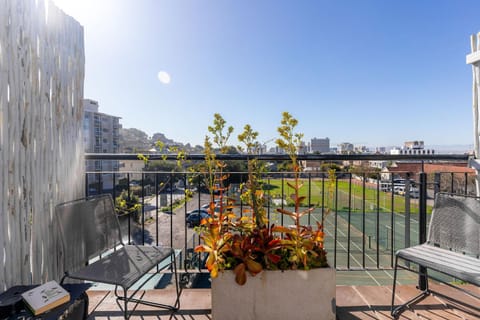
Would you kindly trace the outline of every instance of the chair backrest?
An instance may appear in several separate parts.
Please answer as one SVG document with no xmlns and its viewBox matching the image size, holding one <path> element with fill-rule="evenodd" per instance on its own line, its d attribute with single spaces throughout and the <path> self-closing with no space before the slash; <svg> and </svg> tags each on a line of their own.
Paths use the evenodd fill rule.
<svg viewBox="0 0 480 320">
<path fill-rule="evenodd" d="M 81 199 L 68 202 L 57 205 L 55 211 L 62 244 L 64 269 L 67 271 L 74 271 L 83 266 L 91 259 L 98 256 L 122 242 L 120 227 L 113 203 L 111 195 L 105 194 Z"/>
<path fill-rule="evenodd" d="M 459 252 L 463 252 L 470 255 L 477 256 L 480 254 L 480 198 L 466 196 L 443 193 L 438 193 L 436 196 L 428 234 L 428 242 L 433 245 Z"/>
</svg>

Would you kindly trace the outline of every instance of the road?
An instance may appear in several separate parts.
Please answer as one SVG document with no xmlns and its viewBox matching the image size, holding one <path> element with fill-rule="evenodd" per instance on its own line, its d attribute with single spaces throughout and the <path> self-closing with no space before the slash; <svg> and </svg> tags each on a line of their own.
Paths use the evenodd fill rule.
<svg viewBox="0 0 480 320">
<path fill-rule="evenodd" d="M 209 195 L 195 193 L 190 201 L 187 202 L 186 206 L 183 206 L 174 210 L 172 214 L 158 211 L 158 218 L 157 220 L 156 205 L 156 199 L 154 197 L 145 202 L 149 214 L 152 218 L 145 225 L 144 239 L 146 243 L 157 244 L 157 234 L 158 236 L 158 245 L 172 246 L 176 249 L 183 249 L 188 243 L 188 247 L 192 247 L 191 240 L 194 235 L 197 242 L 198 241 L 198 237 L 193 229 L 187 227 L 185 223 L 185 213 L 191 210 L 196 209 L 201 205 L 209 202 Z M 141 239 L 141 234 L 135 238 L 136 240 Z M 178 194 L 173 195 L 177 196 Z"/>
</svg>

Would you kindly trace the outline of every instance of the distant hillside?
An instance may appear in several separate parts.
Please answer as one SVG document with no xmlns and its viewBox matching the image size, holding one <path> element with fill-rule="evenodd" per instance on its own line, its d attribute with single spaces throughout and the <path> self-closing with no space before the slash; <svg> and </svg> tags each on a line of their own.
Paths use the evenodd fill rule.
<svg viewBox="0 0 480 320">
<path fill-rule="evenodd" d="M 185 144 L 178 142 L 168 138 L 162 133 L 156 133 L 151 137 L 148 136 L 147 133 L 135 128 L 120 128 L 120 145 L 121 153 L 147 153 L 156 147 L 155 145 L 157 141 L 161 141 L 165 146 L 176 146 L 181 149 L 191 153 L 198 153 L 202 152 L 203 148 L 199 146 L 192 147 L 189 143 Z"/>
<path fill-rule="evenodd" d="M 131 128 L 130 129 L 126 128 L 120 128 L 120 147 L 121 153 L 139 153 L 148 151 L 150 148 L 150 140 L 147 134 L 139 129 Z"/>
<path fill-rule="evenodd" d="M 151 141 L 154 145 L 156 143 L 154 142 L 160 141 L 166 145 L 178 145 L 181 143 L 178 143 L 171 139 L 168 139 L 164 134 L 160 133 L 156 133 L 151 137 Z"/>
</svg>

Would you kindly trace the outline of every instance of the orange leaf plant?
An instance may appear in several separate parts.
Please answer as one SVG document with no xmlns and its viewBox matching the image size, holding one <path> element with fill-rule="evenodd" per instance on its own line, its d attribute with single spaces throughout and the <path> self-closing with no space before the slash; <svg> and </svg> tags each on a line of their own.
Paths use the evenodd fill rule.
<svg viewBox="0 0 480 320">
<path fill-rule="evenodd" d="M 236 283 L 243 285 L 247 280 L 247 273 L 253 276 L 265 270 L 309 269 L 328 266 L 324 242 L 323 221 L 317 222 L 315 228 L 308 225 L 302 225 L 302 217 L 311 213 L 315 208 L 300 210 L 302 202 L 306 199 L 299 192 L 302 185 L 300 177 L 301 167 L 297 159 L 297 153 L 303 135 L 293 132 L 298 122 L 288 113 L 284 111 L 281 125 L 278 129 L 280 136 L 276 144 L 289 154 L 294 177 L 288 184 L 294 191 L 292 197 L 294 204 L 293 210 L 277 209 L 279 213 L 291 218 L 293 222 L 293 226 L 281 226 L 269 225 L 265 209 L 267 201 L 263 190 L 262 175 L 265 171 L 261 161 L 255 158 L 254 154 L 259 145 L 257 138 L 258 134 L 247 124 L 237 139 L 245 145 L 238 149 L 249 154 L 248 167 L 248 177 L 242 186 L 241 201 L 250 207 L 237 215 L 238 211 L 233 199 L 224 200 L 224 195 L 228 188 L 225 184 L 228 177 L 224 172 L 225 162 L 216 160 L 210 137 L 205 138 L 205 157 L 206 169 L 205 176 L 210 187 L 210 217 L 203 220 L 197 229 L 203 242 L 195 248 L 195 252 L 203 252 L 207 254 L 206 266 L 214 279 L 222 270 L 234 270 Z M 226 150 L 228 138 L 233 131 L 231 127 L 225 128 L 226 123 L 220 115 L 216 113 L 213 126 L 208 129 L 213 135 L 213 140 L 220 150 Z M 215 199 L 219 199 L 220 209 L 215 210 Z"/>
</svg>

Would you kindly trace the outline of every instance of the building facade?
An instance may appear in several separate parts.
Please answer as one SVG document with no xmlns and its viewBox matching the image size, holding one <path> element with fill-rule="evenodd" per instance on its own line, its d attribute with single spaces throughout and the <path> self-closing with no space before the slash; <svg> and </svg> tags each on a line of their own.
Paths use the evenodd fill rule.
<svg viewBox="0 0 480 320">
<path fill-rule="evenodd" d="M 348 142 L 345 142 L 338 145 L 339 149 L 339 153 L 344 153 L 342 154 L 350 153 L 354 151 L 354 146 L 353 144 Z"/>
<path fill-rule="evenodd" d="M 313 153 L 329 153 L 330 151 L 330 141 L 328 137 L 327 137 L 323 139 L 321 138 L 315 138 L 311 139 L 310 148 L 310 152 Z"/>
<path fill-rule="evenodd" d="M 397 155 L 424 155 L 433 154 L 436 152 L 432 149 L 425 149 L 424 146 L 424 141 L 408 141 L 404 142 L 404 146 L 401 148 L 396 148 L 391 149 L 390 154 Z"/>
<path fill-rule="evenodd" d="M 98 102 L 90 99 L 84 99 L 84 110 L 83 133 L 85 149 L 85 153 L 118 153 L 120 149 L 119 142 L 120 117 L 110 115 L 99 112 L 99 107 Z M 119 160 L 86 160 L 86 171 L 93 173 L 88 175 L 89 183 L 89 188 L 101 191 L 113 190 L 113 180 L 111 174 L 99 175 L 92 172 L 111 171 L 119 171 Z M 94 190 L 89 191 L 94 192 Z"/>
</svg>

